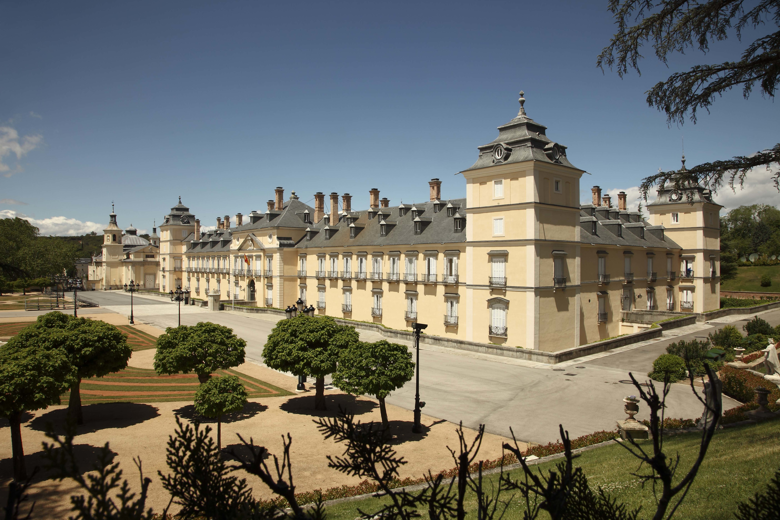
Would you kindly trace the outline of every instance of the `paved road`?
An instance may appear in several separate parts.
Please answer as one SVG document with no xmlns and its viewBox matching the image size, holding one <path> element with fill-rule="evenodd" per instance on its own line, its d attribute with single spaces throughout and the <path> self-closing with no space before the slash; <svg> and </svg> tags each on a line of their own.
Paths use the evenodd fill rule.
<svg viewBox="0 0 780 520">
<path fill-rule="evenodd" d="M 637 392 L 629 382 L 628 372 L 632 371 L 640 380 L 645 379 L 654 359 L 663 352 L 669 342 L 703 336 L 725 325 L 725 320 L 714 324 L 698 324 L 673 331 L 674 336 L 637 344 L 555 366 L 489 356 L 424 345 L 421 350 L 421 397 L 427 403 L 424 412 L 428 415 L 475 428 L 483 422 L 490 433 L 508 435 L 511 427 L 518 439 L 536 442 L 549 442 L 558 438 L 558 424 L 562 423 L 574 437 L 602 429 L 613 430 L 616 420 L 624 418 L 622 398 Z M 261 364 L 262 345 L 278 319 L 275 315 L 222 312 L 216 313 L 200 308 L 182 306 L 181 323 L 190 325 L 207 320 L 228 326 L 248 342 L 247 357 Z M 177 325 L 177 305 L 163 299 L 136 296 L 134 308 L 136 319 L 161 328 Z M 668 402 L 667 416 L 695 418 L 701 414 L 702 407 L 686 385 L 673 385 Z M 89 295 L 101 303 L 101 308 L 129 315 L 129 296 L 122 293 L 95 293 Z M 388 402 L 409 409 L 413 409 L 415 385 L 411 382 L 388 397 Z M 780 323 L 780 311 L 770 311 L 761 316 L 774 324 Z M 361 339 L 373 341 L 382 337 L 375 333 L 361 333 Z M 725 407 L 733 407 L 736 403 L 726 398 Z"/>
</svg>

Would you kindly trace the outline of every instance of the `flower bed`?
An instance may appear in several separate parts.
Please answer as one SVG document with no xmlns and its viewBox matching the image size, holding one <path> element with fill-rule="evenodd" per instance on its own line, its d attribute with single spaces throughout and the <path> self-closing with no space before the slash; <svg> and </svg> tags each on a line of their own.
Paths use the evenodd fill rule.
<svg viewBox="0 0 780 520">
<path fill-rule="evenodd" d="M 764 352 L 762 351 L 757 351 L 745 356 L 743 356 L 742 362 L 747 364 L 759 358 L 764 356 Z M 780 343 L 775 344 L 775 349 L 779 349 Z"/>
<path fill-rule="evenodd" d="M 780 397 L 780 388 L 776 385 L 755 374 L 748 371 L 726 366 L 721 371 L 723 383 L 723 393 L 743 403 L 742 406 L 728 411 L 724 414 L 724 418 L 727 417 L 737 416 L 758 406 L 756 401 L 755 388 L 762 387 L 770 391 L 768 398 L 769 402 L 768 407 L 773 411 L 780 409 L 776 402 Z M 738 422 L 736 419 L 731 422 Z"/>
</svg>

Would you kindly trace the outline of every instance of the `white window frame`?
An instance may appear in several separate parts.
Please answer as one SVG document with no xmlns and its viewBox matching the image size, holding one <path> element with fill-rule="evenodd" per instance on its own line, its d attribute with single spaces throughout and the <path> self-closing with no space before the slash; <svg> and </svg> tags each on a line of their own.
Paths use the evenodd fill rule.
<svg viewBox="0 0 780 520">
<path fill-rule="evenodd" d="M 506 279 L 506 257 L 502 256 L 492 256 L 491 259 L 491 277 L 496 278 L 501 278 Z"/>
<path fill-rule="evenodd" d="M 503 179 L 493 180 L 493 199 L 504 199 L 504 188 Z"/>
<path fill-rule="evenodd" d="M 504 217 L 499 217 L 497 218 L 493 218 L 493 236 L 504 236 Z"/>
<path fill-rule="evenodd" d="M 671 215 L 671 224 L 679 224 L 679 213 L 677 212 L 672 212 Z"/>
</svg>

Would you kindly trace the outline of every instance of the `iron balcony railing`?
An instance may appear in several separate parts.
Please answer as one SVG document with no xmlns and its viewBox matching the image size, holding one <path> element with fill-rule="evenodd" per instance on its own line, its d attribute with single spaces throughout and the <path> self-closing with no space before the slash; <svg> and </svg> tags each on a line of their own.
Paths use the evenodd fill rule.
<svg viewBox="0 0 780 520">
<path fill-rule="evenodd" d="M 320 309 L 325 309 L 326 307 L 326 303 L 323 301 L 318 301 L 317 304 L 317 308 Z"/>
<path fill-rule="evenodd" d="M 267 277 L 272 277 L 273 275 L 273 271 L 268 269 L 264 271 L 264 276 Z"/>
<path fill-rule="evenodd" d="M 405 314 L 405 319 L 411 321 L 416 321 L 417 319 L 417 312 L 415 311 L 406 311 Z"/>
<path fill-rule="evenodd" d="M 445 314 L 444 319 L 444 324 L 447 326 L 453 326 L 458 325 L 458 316 L 456 316 Z"/>
<path fill-rule="evenodd" d="M 329 271 L 328 274 L 328 278 L 331 279 L 337 279 L 338 277 L 338 271 Z"/>
<path fill-rule="evenodd" d="M 598 315 L 598 323 L 606 323 L 607 321 L 608 314 L 605 312 L 599 312 Z"/>
<path fill-rule="evenodd" d="M 298 277 L 306 277 L 306 270 L 298 270 Z"/>
<path fill-rule="evenodd" d="M 437 281 L 437 275 L 435 274 L 427 273 L 422 275 L 423 282 L 426 283 L 436 283 Z"/>
<path fill-rule="evenodd" d="M 374 281 L 381 281 L 382 279 L 382 273 L 380 272 L 371 272 L 370 275 L 370 279 Z"/>
<path fill-rule="evenodd" d="M 504 287 L 507 285 L 507 281 L 506 277 L 496 277 L 492 276 L 490 277 L 489 278 L 489 285 L 492 287 Z"/>
<path fill-rule="evenodd" d="M 352 308 L 351 304 L 342 304 L 342 312 L 345 313 L 350 313 L 352 312 Z"/>
<path fill-rule="evenodd" d="M 389 282 L 398 282 L 400 279 L 400 273 L 398 272 L 389 272 L 391 273 L 387 273 L 386 278 Z"/>
<path fill-rule="evenodd" d="M 412 272 L 406 272 L 408 273 L 404 273 L 404 281 L 407 282 L 412 283 L 416 283 L 417 281 L 417 277 L 416 273 Z"/>
<path fill-rule="evenodd" d="M 681 273 L 681 276 L 680 274 L 681 279 L 690 279 L 694 278 L 693 269 L 689 269 Z"/>
<path fill-rule="evenodd" d="M 648 272 L 647 275 L 647 281 L 650 282 L 656 282 L 657 278 L 657 273 L 655 272 Z"/>
<path fill-rule="evenodd" d="M 599 274 L 598 277 L 598 281 L 599 285 L 605 285 L 610 283 L 610 274 Z"/>
<path fill-rule="evenodd" d="M 266 298 L 265 302 L 267 307 L 268 305 L 269 307 L 273 305 L 273 299 L 271 298 Z"/>
<path fill-rule="evenodd" d="M 666 307 L 668 311 L 674 311 L 674 302 L 667 302 L 667 303 Z"/>
<path fill-rule="evenodd" d="M 367 272 L 363 271 L 356 271 L 354 274 L 354 279 L 359 280 L 366 280 L 367 276 Z"/>
<path fill-rule="evenodd" d="M 342 271 L 341 274 L 341 279 L 344 280 L 350 280 L 352 279 L 352 275 L 351 271 Z"/>
<path fill-rule="evenodd" d="M 626 272 L 625 274 L 624 272 L 625 282 L 626 283 L 633 283 L 634 279 L 634 274 L 630 272 Z"/>
<path fill-rule="evenodd" d="M 672 271 L 667 273 L 667 280 L 670 281 L 674 281 L 676 278 L 676 272 Z"/>
<path fill-rule="evenodd" d="M 254 272 L 254 276 L 257 277 L 262 277 L 263 273 L 262 269 L 255 269 Z"/>
<path fill-rule="evenodd" d="M 691 302 L 682 301 L 680 305 L 681 309 L 688 310 L 693 310 L 694 306 L 694 304 L 691 300 Z"/>
<path fill-rule="evenodd" d="M 495 337 L 507 337 L 507 326 L 499 326 L 489 325 L 489 335 Z"/>
<path fill-rule="evenodd" d="M 316 278 L 320 279 L 324 279 L 326 276 L 326 271 L 316 271 Z"/>
<path fill-rule="evenodd" d="M 458 284 L 458 275 L 456 274 L 445 274 L 442 278 L 442 282 L 449 285 L 454 285 Z"/>
<path fill-rule="evenodd" d="M 182 267 L 179 265 L 174 267 L 174 271 L 180 271 L 178 272 L 182 271 Z"/>
<path fill-rule="evenodd" d="M 382 309 L 380 308 L 372 307 L 371 313 L 372 317 L 381 317 L 382 315 Z"/>
<path fill-rule="evenodd" d="M 554 277 L 553 282 L 554 280 L 554 287 L 557 288 L 565 288 L 566 286 L 566 278 L 564 277 Z"/>
<path fill-rule="evenodd" d="M 243 274 L 241 273 L 243 272 L 239 269 L 235 268 L 232 270 L 232 274 L 235 275 Z"/>
</svg>

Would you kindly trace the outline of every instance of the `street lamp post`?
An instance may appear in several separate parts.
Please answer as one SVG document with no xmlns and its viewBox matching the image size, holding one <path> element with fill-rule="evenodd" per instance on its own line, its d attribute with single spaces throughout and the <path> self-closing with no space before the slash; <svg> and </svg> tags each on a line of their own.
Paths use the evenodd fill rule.
<svg viewBox="0 0 780 520">
<path fill-rule="evenodd" d="M 420 347 L 419 343 L 420 339 L 421 331 L 427 328 L 427 324 L 418 323 L 414 323 L 413 327 L 415 339 L 416 355 L 416 392 L 415 397 L 414 424 L 412 430 L 413 433 L 422 433 L 421 418 L 421 409 L 425 406 L 425 402 L 420 401 L 420 391 L 419 387 L 420 377 Z"/>
<path fill-rule="evenodd" d="M 170 290 L 169 293 L 171 300 L 178 302 L 178 326 L 181 326 L 181 302 L 185 300 L 185 298 L 189 298 L 190 292 L 189 290 L 182 291 L 180 287 L 177 287 L 176 291 Z"/>
<path fill-rule="evenodd" d="M 78 290 L 83 288 L 82 284 L 82 280 L 79 278 L 69 278 L 66 283 L 66 290 L 73 291 L 74 295 L 74 317 L 77 317 L 77 311 L 78 305 L 77 294 Z"/>
<path fill-rule="evenodd" d="M 130 292 L 131 296 L 131 309 L 130 322 L 129 320 L 130 325 L 134 325 L 133 301 L 133 293 L 138 291 L 140 288 L 140 284 L 135 284 L 132 279 L 129 284 L 124 284 L 124 289 L 126 292 Z"/>
<path fill-rule="evenodd" d="M 290 319 L 297 316 L 298 307 L 294 306 L 288 306 L 285 310 L 286 319 Z M 299 375 L 298 378 L 297 390 L 301 391 L 305 390 L 306 375 Z M 301 302 L 300 298 L 298 301 Z"/>
</svg>

